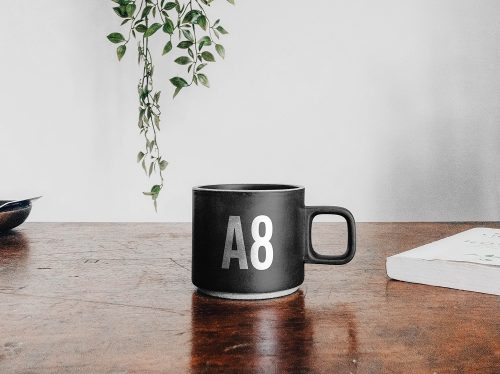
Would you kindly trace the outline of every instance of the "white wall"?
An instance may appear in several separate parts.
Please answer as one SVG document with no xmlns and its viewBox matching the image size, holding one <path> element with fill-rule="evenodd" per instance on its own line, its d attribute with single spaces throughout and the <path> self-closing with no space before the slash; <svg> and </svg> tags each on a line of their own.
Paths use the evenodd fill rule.
<svg viewBox="0 0 500 374">
<path fill-rule="evenodd" d="M 160 141 L 170 163 L 167 174 L 167 189 L 160 201 L 160 212 L 155 214 L 151 204 L 140 192 L 151 185 L 134 160 L 142 142 L 136 127 L 136 87 L 139 71 L 131 50 L 120 64 L 116 61 L 114 49 L 104 36 L 118 29 L 118 20 L 111 9 L 112 2 L 100 0 L 1 1 L 0 23 L 1 52 L 0 65 L 0 197 L 9 198 L 44 194 L 31 213 L 34 221 L 190 221 L 192 185 L 227 182 L 280 182 L 306 185 L 306 203 L 342 205 L 351 209 L 359 221 L 414 220 L 500 220 L 500 2 L 495 0 L 332 1 L 240 0 L 235 8 L 221 0 L 215 9 L 231 33 L 225 40 L 227 59 L 208 68 L 212 89 L 192 88 L 171 101 L 171 65 L 157 53 L 157 83 L 164 93 L 161 103 L 165 114 Z"/>
</svg>

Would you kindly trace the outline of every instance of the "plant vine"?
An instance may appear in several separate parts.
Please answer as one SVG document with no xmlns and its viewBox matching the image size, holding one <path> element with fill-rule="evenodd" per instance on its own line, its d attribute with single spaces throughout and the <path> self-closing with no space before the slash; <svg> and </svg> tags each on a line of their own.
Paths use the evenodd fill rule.
<svg viewBox="0 0 500 374">
<path fill-rule="evenodd" d="M 205 9 L 210 6 L 215 0 L 111 0 L 117 5 L 113 7 L 114 12 L 122 19 L 121 26 L 129 24 L 126 38 L 121 32 L 110 33 L 107 37 L 110 42 L 118 45 L 116 51 L 119 62 L 126 53 L 129 42 L 133 39 L 138 40 L 138 62 L 142 67 L 142 74 L 138 86 L 139 109 L 138 122 L 139 132 L 144 136 L 145 146 L 137 155 L 137 160 L 149 177 L 155 173 L 159 180 L 144 194 L 151 197 L 157 211 L 157 199 L 165 184 L 164 173 L 168 163 L 163 157 L 158 144 L 158 133 L 160 129 L 161 112 L 159 103 L 161 91 L 155 89 L 153 83 L 154 68 L 152 55 L 149 46 L 149 39 L 162 30 L 167 41 L 163 47 L 162 55 L 172 54 L 175 43 L 176 50 L 182 54 L 173 61 L 187 68 L 187 78 L 175 76 L 169 80 L 174 87 L 174 98 L 184 89 L 194 84 L 210 87 L 208 76 L 200 71 L 215 60 L 214 50 L 221 58 L 225 58 L 225 49 L 218 41 L 221 36 L 228 33 L 218 19 L 212 23 Z M 226 0 L 233 5 L 235 0 Z"/>
</svg>

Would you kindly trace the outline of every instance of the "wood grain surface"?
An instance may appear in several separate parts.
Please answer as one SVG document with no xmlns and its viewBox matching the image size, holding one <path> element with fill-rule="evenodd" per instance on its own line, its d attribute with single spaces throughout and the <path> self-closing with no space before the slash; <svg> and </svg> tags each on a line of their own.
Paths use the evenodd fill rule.
<svg viewBox="0 0 500 374">
<path fill-rule="evenodd" d="M 338 373 L 500 373 L 500 298 L 496 296 L 392 281 L 385 274 L 385 257 L 476 226 L 500 227 L 500 224 L 392 223 L 358 223 L 358 250 L 353 262 L 344 266 L 306 265 L 306 280 L 297 293 L 280 299 L 246 302 L 221 300 L 197 294 L 190 281 L 191 233 L 190 224 L 29 223 L 6 235 L 0 236 L 0 373 L 145 373 L 149 372 L 236 373 L 274 373 L 297 372 Z M 333 223 L 314 224 L 314 245 L 325 253 L 328 248 L 344 249 L 345 237 L 344 225 Z"/>
</svg>

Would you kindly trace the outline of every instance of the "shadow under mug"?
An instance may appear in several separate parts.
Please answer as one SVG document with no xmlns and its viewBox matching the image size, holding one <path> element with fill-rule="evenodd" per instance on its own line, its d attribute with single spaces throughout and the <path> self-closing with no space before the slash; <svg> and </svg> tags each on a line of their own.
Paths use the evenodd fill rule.
<svg viewBox="0 0 500 374">
<path fill-rule="evenodd" d="M 346 264 L 354 257 L 356 239 L 354 218 L 347 209 L 334 206 L 305 206 L 304 187 L 292 185 L 266 184 L 222 184 L 193 187 L 192 269 L 192 282 L 203 293 L 218 297 L 237 299 L 263 299 L 287 295 L 297 290 L 304 280 L 304 263 L 336 265 Z M 333 256 L 319 254 L 314 250 L 311 240 L 311 228 L 314 217 L 320 214 L 341 215 L 347 222 L 348 241 L 345 253 Z"/>
</svg>

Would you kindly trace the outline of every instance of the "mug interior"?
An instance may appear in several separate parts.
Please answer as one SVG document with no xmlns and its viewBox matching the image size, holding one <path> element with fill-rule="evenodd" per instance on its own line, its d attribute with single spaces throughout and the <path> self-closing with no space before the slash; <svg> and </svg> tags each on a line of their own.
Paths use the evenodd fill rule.
<svg viewBox="0 0 500 374">
<path fill-rule="evenodd" d="M 253 192 L 262 191 L 262 192 L 269 191 L 287 191 L 298 190 L 304 187 L 296 185 L 278 184 L 216 184 L 214 185 L 206 185 L 195 187 L 194 190 L 217 191 L 249 192 L 249 191 Z"/>
</svg>

